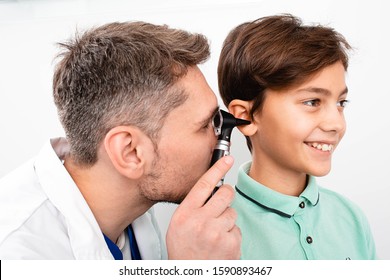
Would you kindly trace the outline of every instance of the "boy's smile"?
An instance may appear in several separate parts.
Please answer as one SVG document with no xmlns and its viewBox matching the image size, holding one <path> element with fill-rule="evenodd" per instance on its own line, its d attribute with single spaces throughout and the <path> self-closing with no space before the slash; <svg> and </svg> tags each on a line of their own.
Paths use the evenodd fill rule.
<svg viewBox="0 0 390 280">
<path fill-rule="evenodd" d="M 331 152 L 333 149 L 334 145 L 332 144 L 321 143 L 320 141 L 320 143 L 314 142 L 307 142 L 306 144 L 320 151 L 325 152 Z"/>
</svg>

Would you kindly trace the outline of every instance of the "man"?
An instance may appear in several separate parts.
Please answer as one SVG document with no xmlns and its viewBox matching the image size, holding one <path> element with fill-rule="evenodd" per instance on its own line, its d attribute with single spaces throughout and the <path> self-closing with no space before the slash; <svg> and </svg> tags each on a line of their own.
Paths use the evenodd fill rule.
<svg viewBox="0 0 390 280">
<path fill-rule="evenodd" d="M 11 173 L 0 181 L 1 228 L 0 233 L 0 259 L 166 259 L 239 259 L 241 234 L 235 224 L 236 214 L 229 206 L 234 196 L 232 189 L 225 185 L 209 201 L 208 199 L 215 185 L 232 165 L 232 158 L 226 156 L 206 173 L 216 141 L 212 125 L 213 116 L 218 110 L 217 100 L 197 65 L 209 58 L 209 47 L 205 36 L 142 22 L 110 23 L 88 31 L 68 43 L 62 45 L 65 49 L 56 67 L 53 82 L 54 100 L 67 138 L 53 139 L 45 146 L 37 157 Z M 174 214 L 167 233 L 167 253 L 151 207 L 161 201 L 181 203 Z"/>
</svg>

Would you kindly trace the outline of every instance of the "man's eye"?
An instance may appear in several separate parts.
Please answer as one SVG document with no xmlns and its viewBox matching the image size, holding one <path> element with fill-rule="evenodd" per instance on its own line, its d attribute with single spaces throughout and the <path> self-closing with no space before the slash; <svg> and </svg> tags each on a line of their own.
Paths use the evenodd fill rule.
<svg viewBox="0 0 390 280">
<path fill-rule="evenodd" d="M 343 107 L 343 108 L 347 106 L 350 101 L 348 100 L 342 100 L 337 102 L 337 106 Z"/>
<path fill-rule="evenodd" d="M 303 102 L 303 104 L 308 106 L 315 107 L 319 106 L 320 104 L 320 100 L 318 99 L 311 99 L 313 100 L 308 100 Z"/>
<path fill-rule="evenodd" d="M 212 122 L 209 122 L 203 126 L 203 129 L 208 129 L 210 127 L 211 123 Z"/>
</svg>

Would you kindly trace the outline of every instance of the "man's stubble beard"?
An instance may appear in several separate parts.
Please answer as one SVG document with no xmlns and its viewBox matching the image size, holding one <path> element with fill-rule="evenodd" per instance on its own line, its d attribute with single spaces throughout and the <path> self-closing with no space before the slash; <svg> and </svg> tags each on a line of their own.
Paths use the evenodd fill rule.
<svg viewBox="0 0 390 280">
<path fill-rule="evenodd" d="M 186 183 L 182 176 L 178 175 L 179 174 L 179 170 L 166 169 L 161 163 L 163 162 L 160 156 L 156 151 L 156 157 L 152 165 L 152 171 L 148 174 L 146 174 L 145 178 L 138 185 L 141 195 L 154 203 L 163 202 L 178 204 L 182 202 L 190 190 L 196 182 L 196 180 L 192 180 Z M 189 171 L 184 171 L 184 173 Z"/>
</svg>

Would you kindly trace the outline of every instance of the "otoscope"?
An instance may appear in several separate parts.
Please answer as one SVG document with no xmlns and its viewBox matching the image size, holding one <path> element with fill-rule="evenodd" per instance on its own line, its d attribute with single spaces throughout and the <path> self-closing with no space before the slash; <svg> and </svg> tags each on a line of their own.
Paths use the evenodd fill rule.
<svg viewBox="0 0 390 280">
<path fill-rule="evenodd" d="M 250 121 L 236 118 L 231 114 L 223 110 L 219 110 L 213 119 L 212 122 L 215 132 L 218 137 L 217 143 L 214 149 L 210 165 L 210 168 L 217 161 L 222 157 L 230 154 L 230 140 L 232 131 L 234 127 L 244 125 L 250 124 Z M 221 185 L 222 187 L 224 180 L 224 176 L 218 183 L 213 191 L 212 195 L 218 190 Z"/>
</svg>

